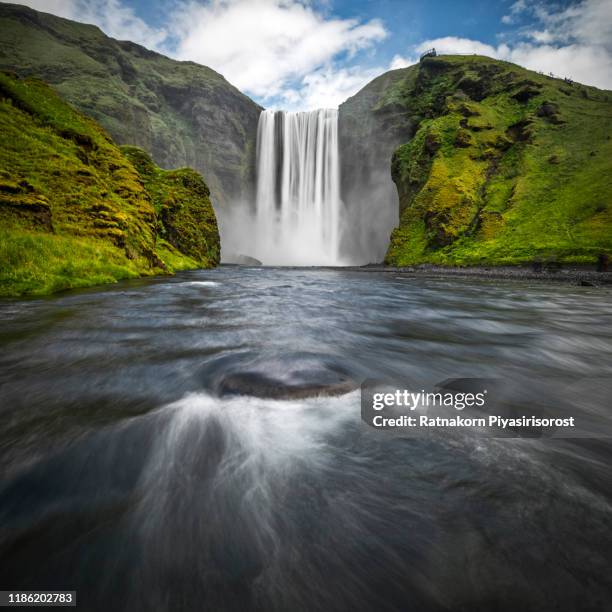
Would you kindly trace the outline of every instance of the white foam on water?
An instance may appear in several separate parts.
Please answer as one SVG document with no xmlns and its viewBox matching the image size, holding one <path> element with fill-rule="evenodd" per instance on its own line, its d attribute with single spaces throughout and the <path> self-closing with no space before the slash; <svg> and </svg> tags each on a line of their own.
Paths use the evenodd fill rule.
<svg viewBox="0 0 612 612">
<path fill-rule="evenodd" d="M 157 555 L 162 551 L 165 559 L 189 553 L 177 548 L 177 538 L 182 540 L 182 547 L 194 545 L 201 555 L 215 555 L 218 547 L 243 546 L 241 538 L 246 538 L 251 551 L 253 546 L 264 559 L 278 558 L 283 546 L 283 539 L 277 528 L 279 500 L 292 488 L 288 485 L 307 474 L 321 473 L 332 466 L 336 453 L 331 435 L 341 430 L 342 426 L 359 420 L 359 391 L 338 397 L 320 397 L 287 401 L 279 401 L 250 397 L 217 398 L 206 393 L 193 393 L 156 411 L 154 418 L 159 419 L 150 455 L 139 482 L 140 499 L 133 515 L 134 527 L 149 555 Z M 184 542 L 184 533 L 189 533 L 189 545 Z M 239 531 L 248 525 L 248 536 Z"/>
<path fill-rule="evenodd" d="M 272 472 L 257 474 L 268 478 L 290 469 L 292 463 L 308 461 L 314 464 L 324 460 L 327 447 L 326 437 L 341 428 L 348 420 L 359 420 L 359 390 L 337 397 L 315 397 L 297 400 L 273 400 L 247 396 L 221 398 L 204 393 L 192 393 L 160 410 L 172 415 L 148 469 L 165 471 L 176 453 L 185 455 L 184 439 L 198 431 L 204 433 L 206 428 L 214 424 L 219 426 L 225 435 L 227 454 L 225 469 L 243 470 L 256 465 Z M 202 449 L 194 448 L 194 453 L 200 453 Z"/>
</svg>

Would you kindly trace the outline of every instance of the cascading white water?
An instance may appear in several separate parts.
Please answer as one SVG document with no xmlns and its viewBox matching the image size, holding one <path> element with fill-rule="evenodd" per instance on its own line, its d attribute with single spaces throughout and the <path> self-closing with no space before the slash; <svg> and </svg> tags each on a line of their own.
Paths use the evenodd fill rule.
<svg viewBox="0 0 612 612">
<path fill-rule="evenodd" d="M 309 112 L 262 111 L 259 120 L 257 138 L 257 174 L 256 217 L 253 254 L 266 265 L 342 265 L 339 252 L 342 203 L 340 197 L 340 171 L 338 147 L 338 110 L 321 109 Z"/>
</svg>

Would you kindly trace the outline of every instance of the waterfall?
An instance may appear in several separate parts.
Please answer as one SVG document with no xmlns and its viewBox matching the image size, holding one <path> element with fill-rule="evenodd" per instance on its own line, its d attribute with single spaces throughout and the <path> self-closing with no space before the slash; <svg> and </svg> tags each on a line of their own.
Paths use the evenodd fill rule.
<svg viewBox="0 0 612 612">
<path fill-rule="evenodd" d="M 263 111 L 260 115 L 257 136 L 257 167 L 256 215 L 254 231 L 254 255 L 266 265 L 341 265 L 339 253 L 341 212 L 339 159 L 338 146 L 338 110 L 321 109 L 310 112 Z"/>
</svg>

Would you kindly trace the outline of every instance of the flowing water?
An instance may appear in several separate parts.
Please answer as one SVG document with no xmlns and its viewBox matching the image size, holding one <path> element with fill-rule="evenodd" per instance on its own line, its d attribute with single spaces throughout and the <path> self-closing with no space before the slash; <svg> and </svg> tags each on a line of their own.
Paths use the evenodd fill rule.
<svg viewBox="0 0 612 612">
<path fill-rule="evenodd" d="M 247 241 L 246 250 L 267 265 L 338 265 L 342 263 L 339 253 L 342 203 L 340 197 L 340 179 L 338 141 L 338 110 L 321 109 L 309 112 L 262 111 L 259 120 L 257 138 L 257 179 L 256 214 L 251 243 Z"/>
<path fill-rule="evenodd" d="M 112 610 L 309 610 L 605 610 L 612 606 L 612 445 L 605 440 L 484 439 L 462 432 L 415 439 L 374 431 L 361 423 L 358 390 L 333 397 L 305 397 L 294 389 L 390 375 L 420 386 L 456 376 L 502 377 L 542 404 L 570 403 L 577 412 L 588 409 L 608 415 L 612 348 L 612 312 L 610 290 L 526 283 L 414 278 L 395 273 L 224 267 L 167 278 L 127 282 L 108 288 L 69 293 L 44 300 L 0 302 L 1 419 L 0 450 L 0 586 L 4 589 L 77 589 L 80 610 Z M 262 399 L 259 390 L 287 389 L 286 398 Z"/>
</svg>

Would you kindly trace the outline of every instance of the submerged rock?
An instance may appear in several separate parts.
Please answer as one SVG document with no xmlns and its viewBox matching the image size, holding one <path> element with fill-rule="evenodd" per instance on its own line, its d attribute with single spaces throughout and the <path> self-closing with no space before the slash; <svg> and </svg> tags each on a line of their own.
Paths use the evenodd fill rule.
<svg viewBox="0 0 612 612">
<path fill-rule="evenodd" d="M 263 265 L 261 261 L 253 257 L 247 255 L 234 253 L 231 253 L 223 256 L 223 263 L 240 265 L 249 266 L 259 266 Z"/>
<path fill-rule="evenodd" d="M 305 353 L 294 353 L 262 358 L 254 355 L 243 356 L 237 360 L 233 358 L 220 360 L 211 366 L 205 374 L 209 385 L 218 396 L 242 395 L 270 399 L 300 399 L 317 396 L 336 396 L 348 393 L 358 387 L 358 383 L 345 368 L 330 356 Z"/>
<path fill-rule="evenodd" d="M 340 378 L 336 381 L 297 381 L 289 382 L 270 377 L 260 373 L 247 371 L 229 375 L 222 382 L 219 389 L 221 395 L 244 395 L 270 399 L 301 399 L 316 396 L 336 396 L 348 393 L 358 387 L 354 381 Z"/>
</svg>

